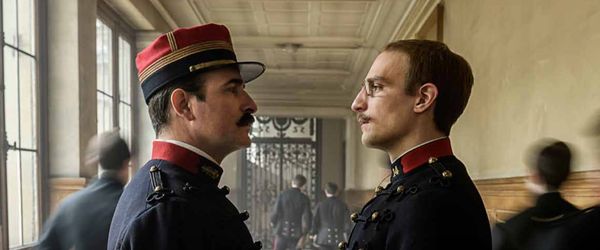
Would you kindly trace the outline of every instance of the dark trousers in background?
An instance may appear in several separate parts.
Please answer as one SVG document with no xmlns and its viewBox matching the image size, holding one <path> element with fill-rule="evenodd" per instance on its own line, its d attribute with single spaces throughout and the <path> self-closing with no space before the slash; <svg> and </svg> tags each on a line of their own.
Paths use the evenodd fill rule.
<svg viewBox="0 0 600 250">
<path fill-rule="evenodd" d="M 332 246 L 318 245 L 318 249 L 321 250 L 337 250 L 340 249 L 336 246 Z"/>
<path fill-rule="evenodd" d="M 296 250 L 296 246 L 298 242 L 299 238 L 289 238 L 280 236 L 276 236 L 274 244 L 274 249 L 272 250 Z"/>
</svg>

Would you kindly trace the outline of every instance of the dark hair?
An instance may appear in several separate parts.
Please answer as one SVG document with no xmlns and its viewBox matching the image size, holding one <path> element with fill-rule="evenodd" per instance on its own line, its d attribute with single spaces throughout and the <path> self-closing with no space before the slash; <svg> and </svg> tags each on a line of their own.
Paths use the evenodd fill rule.
<svg viewBox="0 0 600 250">
<path fill-rule="evenodd" d="M 335 183 L 329 182 L 328 182 L 325 187 L 325 190 L 327 194 L 335 194 L 337 192 L 338 188 L 338 187 Z"/>
<path fill-rule="evenodd" d="M 97 136 L 97 147 L 98 161 L 102 169 L 108 169 L 117 170 L 121 169 L 126 166 L 123 163 L 131 157 L 130 152 L 126 142 L 122 139 L 117 131 L 113 131 L 109 132 L 105 132 Z"/>
<path fill-rule="evenodd" d="M 567 144 L 561 141 L 553 141 L 540 149 L 534 160 L 534 167 L 545 183 L 550 187 L 557 190 L 561 185 L 569 176 L 571 169 L 571 164 L 572 154 Z"/>
<path fill-rule="evenodd" d="M 452 126 L 463 112 L 468 102 L 473 84 L 473 76 L 471 68 L 467 61 L 459 55 L 454 53 L 443 43 L 435 41 L 423 40 L 401 40 L 388 44 L 383 51 L 391 51 L 404 53 L 408 56 L 409 62 L 409 67 L 406 76 L 406 93 L 410 95 L 414 95 L 420 86 L 426 83 L 432 83 L 438 88 L 438 94 L 434 108 L 434 123 L 439 130 L 447 135 L 449 135 Z"/>
<path fill-rule="evenodd" d="M 205 79 L 204 74 L 200 73 L 201 74 L 192 74 L 175 80 L 171 83 L 159 90 L 151 96 L 148 102 L 148 110 L 151 122 L 157 136 L 169 121 L 169 115 L 170 97 L 173 91 L 177 89 L 182 89 L 187 92 L 191 92 L 195 94 L 198 99 L 203 101 L 205 99 L 204 86 Z"/>
<path fill-rule="evenodd" d="M 292 181 L 292 184 L 298 187 L 302 187 L 306 184 L 307 180 L 305 176 L 299 174 L 295 176 Z"/>
</svg>

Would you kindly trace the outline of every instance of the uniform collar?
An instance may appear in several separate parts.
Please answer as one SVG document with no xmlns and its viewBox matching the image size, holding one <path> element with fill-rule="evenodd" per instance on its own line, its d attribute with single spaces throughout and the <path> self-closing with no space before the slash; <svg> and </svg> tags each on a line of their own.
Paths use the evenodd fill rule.
<svg viewBox="0 0 600 250">
<path fill-rule="evenodd" d="M 428 162 L 432 157 L 436 158 L 453 155 L 453 154 L 449 138 L 447 137 L 441 137 L 423 143 L 416 146 L 410 149 L 401 155 L 392 162 L 391 166 L 394 176 L 398 175 L 402 175 L 406 174 L 420 166 Z"/>
<path fill-rule="evenodd" d="M 210 160 L 217 165 L 220 165 L 217 161 L 205 152 L 202 150 L 196 147 L 184 142 L 176 140 L 170 139 L 155 139 L 155 141 L 159 141 L 171 143 L 187 149 L 209 160 Z"/>
<path fill-rule="evenodd" d="M 223 170 L 212 158 L 202 151 L 188 144 L 179 141 L 169 140 L 153 140 L 152 157 L 153 160 L 164 160 L 172 163 L 194 174 L 201 174 L 218 183 L 220 180 Z"/>
</svg>

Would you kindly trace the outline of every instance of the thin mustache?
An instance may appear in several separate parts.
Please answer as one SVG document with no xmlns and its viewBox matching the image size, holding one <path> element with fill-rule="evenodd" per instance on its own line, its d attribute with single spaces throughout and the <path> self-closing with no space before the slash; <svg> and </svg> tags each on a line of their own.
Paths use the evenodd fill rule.
<svg viewBox="0 0 600 250">
<path fill-rule="evenodd" d="M 363 114 L 358 114 L 357 117 L 357 121 L 360 123 L 368 122 L 371 118 L 370 118 L 367 116 Z"/>
<path fill-rule="evenodd" d="M 245 113 L 240 119 L 237 124 L 239 126 L 244 126 L 253 124 L 255 121 L 255 119 L 253 115 L 249 113 Z"/>
</svg>

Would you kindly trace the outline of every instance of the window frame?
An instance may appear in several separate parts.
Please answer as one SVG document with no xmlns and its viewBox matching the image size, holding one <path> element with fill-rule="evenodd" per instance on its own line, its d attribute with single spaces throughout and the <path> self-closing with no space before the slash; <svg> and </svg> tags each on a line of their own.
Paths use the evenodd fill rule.
<svg viewBox="0 0 600 250">
<path fill-rule="evenodd" d="M 130 131 L 130 141 L 124 138 L 128 143 L 131 153 L 135 154 L 137 144 L 132 135 L 136 134 L 136 119 L 134 119 L 138 111 L 135 101 L 138 93 L 135 91 L 137 86 L 137 72 L 135 66 L 136 47 L 135 30 L 108 5 L 104 1 L 99 0 L 96 19 L 102 21 L 105 25 L 111 29 L 111 39 L 112 81 L 113 94 L 112 103 L 112 126 L 121 128 L 119 117 L 120 113 L 121 96 L 119 82 L 119 72 L 120 68 L 119 61 L 119 38 L 121 38 L 130 45 L 130 76 L 129 97 L 130 115 L 129 119 Z M 131 166 L 136 166 L 132 159 Z M 98 87 L 95 88 L 98 92 Z"/>
<path fill-rule="evenodd" d="M 34 36 L 34 42 L 33 47 L 35 52 L 33 55 L 35 62 L 35 82 L 33 86 L 36 90 L 35 100 L 36 104 L 35 109 L 36 110 L 35 119 L 37 138 L 35 143 L 36 149 L 36 165 L 37 169 L 35 178 L 37 197 L 37 238 L 33 243 L 24 244 L 10 249 L 31 249 L 36 245 L 42 230 L 43 222 L 45 221 L 49 206 L 48 187 L 48 182 L 47 178 L 48 174 L 48 104 L 47 92 L 48 94 L 47 77 L 47 28 L 46 24 L 47 16 L 47 4 L 45 1 L 31 0 L 34 7 L 33 14 Z M 9 149 L 8 144 L 6 126 L 4 122 L 0 122 L 0 231 L 0 248 L 5 249 L 9 249 L 8 219 L 7 179 L 7 154 Z M 4 46 L 9 46 L 4 43 L 4 36 L 0 40 L 0 120 L 6 121 L 5 116 L 5 110 L 6 106 L 5 102 L 4 51 Z M 4 29 L 4 20 L 0 17 L 0 30 L 3 35 Z M 0 13 L 3 13 L 3 3 L 0 1 Z M 30 55 L 31 53 L 23 52 Z"/>
</svg>

